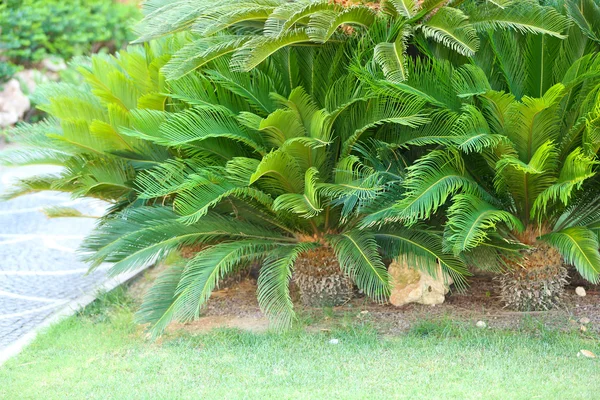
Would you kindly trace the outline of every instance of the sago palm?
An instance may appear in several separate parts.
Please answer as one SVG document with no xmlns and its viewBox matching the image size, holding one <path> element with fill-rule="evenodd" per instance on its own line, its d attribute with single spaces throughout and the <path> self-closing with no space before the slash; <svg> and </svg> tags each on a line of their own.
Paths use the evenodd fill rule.
<svg viewBox="0 0 600 400">
<path fill-rule="evenodd" d="M 51 190 L 71 193 L 75 197 L 93 197 L 112 203 L 112 210 L 119 210 L 137 203 L 137 196 L 133 186 L 133 181 L 137 173 L 169 158 L 169 152 L 163 147 L 125 135 L 123 131 L 132 127 L 134 112 L 142 109 L 160 111 L 168 109 L 165 81 L 159 69 L 168 61 L 170 51 L 157 43 L 151 46 L 135 46 L 114 56 L 101 55 L 77 60 L 73 66 L 83 75 L 84 81 L 81 85 L 54 83 L 43 85 L 36 92 L 36 104 L 49 115 L 45 120 L 36 124 L 22 124 L 12 131 L 12 139 L 20 144 L 14 149 L 3 152 L 0 161 L 8 165 L 49 164 L 64 167 L 60 173 L 32 177 L 18 181 L 11 192 L 3 194 L 8 198 L 39 191 Z M 65 215 L 73 215 L 70 210 L 63 210 Z M 54 210 L 54 214 L 61 215 L 60 210 Z"/>
<path fill-rule="evenodd" d="M 473 56 L 480 46 L 479 35 L 491 30 L 509 30 L 562 37 L 570 22 L 551 7 L 541 6 L 537 0 L 508 1 L 504 0 L 475 1 L 425 0 L 344 1 L 330 0 L 226 0 L 222 1 L 206 0 L 192 2 L 185 0 L 149 0 L 144 6 L 146 16 L 139 26 L 140 42 L 180 31 L 190 31 L 197 35 L 196 39 L 176 54 L 166 69 L 168 77 L 175 78 L 226 54 L 232 54 L 232 68 L 248 71 L 279 50 L 288 46 L 303 46 L 342 41 L 356 34 L 368 36 L 371 29 L 381 31 L 370 49 L 372 56 L 380 66 L 387 78 L 397 83 L 406 80 L 408 73 L 406 69 L 408 47 L 413 44 L 434 41 L 465 56 Z"/>
<path fill-rule="evenodd" d="M 347 69 L 349 52 L 345 45 L 335 45 L 306 49 L 286 49 L 273 56 L 249 75 L 232 72 L 226 59 L 221 59 L 172 83 L 172 97 L 188 102 L 188 107 L 173 113 L 144 112 L 137 115 L 139 126 L 157 126 L 144 131 L 128 130 L 129 135 L 171 148 L 185 149 L 186 157 L 171 160 L 154 169 L 139 175 L 136 181 L 140 197 L 166 206 L 131 209 L 105 220 L 84 245 L 94 263 L 115 262 L 112 272 L 116 273 L 162 258 L 173 249 L 192 244 L 201 245 L 198 254 L 184 265 L 169 268 L 158 280 L 147 296 L 138 315 L 139 321 L 153 324 L 154 332 L 160 332 L 173 318 L 188 320 L 199 316 L 212 291 L 222 279 L 253 260 L 262 262 L 258 284 L 259 304 L 278 326 L 289 326 L 294 316 L 288 286 L 294 273 L 305 300 L 312 304 L 340 304 L 348 299 L 354 282 L 366 294 L 379 302 L 388 298 L 389 284 L 384 259 L 405 255 L 417 266 L 435 273 L 439 265 L 460 284 L 465 270 L 459 259 L 442 251 L 441 234 L 419 226 L 408 229 L 397 224 L 373 229 L 358 229 L 363 216 L 378 206 L 384 193 L 399 190 L 404 170 L 402 155 L 377 145 L 376 139 L 388 135 L 392 126 L 418 127 L 429 122 L 421 100 L 408 96 L 400 100 L 370 95 Z M 224 107 L 224 98 L 214 104 L 208 101 L 215 88 L 229 89 L 231 102 Z M 381 159 L 370 155 L 373 146 L 381 151 Z M 301 61 L 304 69 L 289 63 L 290 59 Z M 253 85 L 244 86 L 250 77 Z"/>
<path fill-rule="evenodd" d="M 598 112 L 600 105 L 600 58 L 593 52 L 578 58 L 587 48 L 580 35 L 556 43 L 545 37 L 525 37 L 504 33 L 489 39 L 494 61 L 478 67 L 471 65 L 461 67 L 447 90 L 462 99 L 461 112 L 448 110 L 443 102 L 438 102 L 441 123 L 408 139 L 404 143 L 439 146 L 411 166 L 405 183 L 407 194 L 392 206 L 368 217 L 365 221 L 368 226 L 381 221 L 400 221 L 409 224 L 429 218 L 438 211 L 447 212 L 445 239 L 447 249 L 467 257 L 490 255 L 511 268 L 503 280 L 502 295 L 508 304 L 519 309 L 545 309 L 555 305 L 564 285 L 565 271 L 563 261 L 574 266 L 588 281 L 597 282 L 600 271 L 600 259 L 598 237 L 600 222 L 600 194 L 597 177 L 597 153 L 600 146 L 600 131 L 598 127 Z M 514 245 L 523 246 L 519 258 L 514 258 Z M 386 85 L 387 93 L 394 87 Z"/>
</svg>

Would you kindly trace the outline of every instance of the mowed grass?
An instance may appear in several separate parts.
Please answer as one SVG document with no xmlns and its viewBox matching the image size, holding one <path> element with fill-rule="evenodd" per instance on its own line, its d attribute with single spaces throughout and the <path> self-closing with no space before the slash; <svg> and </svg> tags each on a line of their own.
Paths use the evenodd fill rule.
<svg viewBox="0 0 600 400">
<path fill-rule="evenodd" d="M 600 342 L 598 336 L 548 331 L 532 322 L 519 331 L 482 330 L 449 321 L 426 321 L 414 327 L 411 332 L 395 337 L 381 337 L 369 325 L 358 323 L 328 332 L 310 333 L 300 328 L 284 334 L 268 333 L 258 334 L 229 330 L 220 330 L 196 336 L 185 334 L 172 335 L 158 342 L 147 341 L 132 321 L 131 303 L 118 292 L 88 308 L 80 315 L 64 321 L 43 334 L 21 354 L 0 368 L 0 398 L 5 399 L 387 399 L 391 398 L 474 399 L 585 399 L 600 398 L 600 360 L 576 356 L 582 348 L 600 355 Z M 332 338 L 338 339 L 338 344 L 329 343 Z"/>
</svg>

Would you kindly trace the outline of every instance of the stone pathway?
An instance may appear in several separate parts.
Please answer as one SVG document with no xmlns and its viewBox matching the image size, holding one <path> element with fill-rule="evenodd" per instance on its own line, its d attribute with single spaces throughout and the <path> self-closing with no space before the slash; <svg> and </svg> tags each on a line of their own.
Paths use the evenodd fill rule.
<svg viewBox="0 0 600 400">
<path fill-rule="evenodd" d="M 89 274 L 87 265 L 79 261 L 76 250 L 86 234 L 93 228 L 96 219 L 88 218 L 65 218 L 49 219 L 39 210 L 48 206 L 65 206 L 74 207 L 89 215 L 101 215 L 105 207 L 104 203 L 85 200 L 72 201 L 67 194 L 48 192 L 25 196 L 6 202 L 0 202 L 0 362 L 11 352 L 13 347 L 58 313 L 64 314 L 66 308 L 73 307 L 73 303 L 85 296 L 95 295 L 100 287 L 107 282 L 106 267 L 102 267 Z M 0 167 L 0 194 L 5 191 L 13 179 L 39 173 L 50 173 L 56 171 L 55 167 L 39 167 L 10 168 Z"/>
</svg>

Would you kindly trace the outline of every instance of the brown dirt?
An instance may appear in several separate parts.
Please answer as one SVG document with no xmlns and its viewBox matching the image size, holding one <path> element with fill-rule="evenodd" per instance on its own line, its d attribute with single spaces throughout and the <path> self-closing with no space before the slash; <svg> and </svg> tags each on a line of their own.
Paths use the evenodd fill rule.
<svg viewBox="0 0 600 400">
<path fill-rule="evenodd" d="M 474 324 L 478 321 L 484 321 L 491 328 L 516 329 L 531 321 L 542 324 L 549 328 L 560 330 L 578 330 L 581 326 L 579 320 L 586 316 L 591 322 L 585 326 L 590 331 L 600 332 L 600 286 L 584 285 L 588 296 L 580 297 L 575 294 L 575 286 L 568 286 L 562 300 L 561 308 L 543 312 L 516 312 L 505 309 L 499 298 L 498 287 L 489 274 L 471 277 L 469 289 L 462 293 L 452 291 L 447 295 L 445 304 L 434 306 L 411 304 L 401 307 L 376 304 L 364 297 L 356 297 L 344 305 L 330 310 L 304 308 L 297 302 L 295 310 L 311 331 L 328 330 L 333 327 L 366 322 L 375 326 L 377 330 L 386 335 L 394 335 L 407 331 L 416 322 L 427 320 L 450 319 Z M 168 331 L 204 332 L 216 328 L 235 328 L 257 332 L 268 330 L 268 321 L 260 310 L 256 298 L 256 280 L 249 278 L 228 288 L 213 292 L 210 300 L 201 318 L 194 322 L 185 324 L 173 323 Z M 158 267 L 149 270 L 131 285 L 130 292 L 133 298 L 139 301 L 154 279 L 164 267 Z M 293 293 L 293 298 L 297 299 L 298 295 Z"/>
</svg>

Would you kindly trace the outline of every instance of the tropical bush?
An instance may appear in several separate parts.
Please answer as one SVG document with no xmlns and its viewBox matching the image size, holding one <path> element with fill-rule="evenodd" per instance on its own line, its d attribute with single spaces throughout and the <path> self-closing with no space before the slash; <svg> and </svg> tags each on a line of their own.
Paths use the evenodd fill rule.
<svg viewBox="0 0 600 400">
<path fill-rule="evenodd" d="M 111 212 L 129 207 L 138 201 L 133 181 L 138 171 L 146 169 L 170 157 L 170 153 L 160 146 L 124 135 L 122 131 L 132 126 L 135 111 L 140 109 L 163 110 L 168 109 L 165 93 L 165 81 L 159 70 L 169 58 L 170 50 L 157 44 L 152 46 L 137 46 L 115 56 L 97 55 L 90 59 L 85 58 L 76 60 L 73 65 L 85 79 L 81 84 L 63 82 L 43 84 L 35 93 L 35 102 L 49 117 L 38 124 L 21 124 L 11 131 L 11 139 L 20 146 L 3 152 L 1 161 L 8 165 L 51 164 L 65 167 L 61 173 L 33 177 L 18 181 L 10 192 L 4 193 L 5 199 L 39 191 L 50 190 L 69 192 L 76 196 L 91 197 L 113 202 Z"/>
<path fill-rule="evenodd" d="M 440 262 L 444 272 L 460 283 L 466 271 L 459 259 L 442 251 L 440 235 L 418 225 L 409 230 L 397 224 L 374 229 L 359 229 L 363 216 L 378 206 L 387 191 L 399 190 L 405 166 L 395 161 L 406 156 L 383 148 L 379 158 L 371 156 L 379 138 L 389 134 L 393 126 L 419 127 L 429 121 L 421 114 L 422 102 L 408 97 L 401 101 L 369 94 L 348 70 L 347 45 L 310 49 L 289 49 L 272 57 L 249 74 L 232 72 L 226 59 L 211 63 L 209 67 L 171 83 L 171 97 L 189 103 L 189 108 L 176 113 L 140 112 L 138 125 L 157 128 L 127 134 L 160 145 L 183 150 L 187 157 L 173 159 L 138 176 L 136 182 L 141 198 L 168 206 L 128 210 L 104 222 L 84 244 L 96 266 L 105 261 L 116 262 L 112 273 L 119 273 L 155 260 L 177 247 L 194 244 L 204 245 L 185 265 L 168 269 L 149 293 L 139 313 L 140 322 L 152 322 L 158 332 L 173 318 L 187 320 L 197 317 L 219 281 L 252 261 L 261 261 L 258 295 L 260 306 L 278 326 L 289 326 L 294 316 L 288 287 L 293 271 L 307 304 L 334 305 L 348 300 L 352 290 L 348 277 L 367 295 L 380 302 L 387 298 L 389 286 L 384 260 L 402 255 L 433 274 Z"/>
<path fill-rule="evenodd" d="M 466 65 L 452 87 L 462 89 L 458 96 L 469 99 L 469 103 L 461 105 L 460 114 L 438 100 L 445 124 L 438 124 L 435 131 L 410 139 L 413 145 L 438 145 L 443 147 L 434 150 L 411 166 L 405 183 L 406 195 L 390 208 L 369 217 L 370 224 L 377 220 L 394 221 L 410 224 L 424 220 L 440 210 L 448 214 L 444 237 L 446 248 L 456 255 L 474 256 L 495 254 L 498 264 L 510 267 L 509 272 L 501 279 L 502 295 L 507 304 L 521 310 L 546 309 L 556 305 L 565 283 L 566 271 L 563 262 L 575 266 L 581 275 L 592 282 L 598 282 L 600 271 L 599 235 L 600 211 L 597 171 L 600 134 L 597 120 L 600 101 L 600 62 L 596 46 L 574 25 L 567 40 L 496 32 L 487 40 L 492 60 L 475 58 L 476 65 Z M 505 252 L 523 245 L 522 258 L 516 259 Z"/>
<path fill-rule="evenodd" d="M 295 317 L 288 284 L 294 278 L 306 304 L 341 304 L 350 297 L 354 284 L 374 300 L 385 301 L 390 289 L 385 262 L 402 256 L 412 265 L 435 274 L 438 266 L 458 284 L 464 283 L 468 264 L 496 270 L 512 267 L 504 279 L 505 299 L 520 309 L 554 306 L 564 283 L 563 261 L 574 265 L 589 281 L 596 281 L 600 271 L 597 168 L 600 117 L 597 6 L 591 1 L 482 1 L 409 1 L 362 2 L 257 0 L 238 2 L 149 0 L 145 5 L 146 17 L 138 30 L 146 47 L 132 47 L 114 57 L 100 55 L 77 62 L 86 85 L 52 84 L 40 91 L 40 107 L 53 117 L 43 123 L 18 127 L 14 133 L 28 148 L 12 150 L 3 157 L 8 164 L 53 163 L 67 167 L 60 175 L 21 180 L 11 196 L 49 189 L 105 199 L 113 204 L 82 248 L 94 268 L 104 262 L 113 262 L 112 275 L 162 260 L 174 250 L 193 247 L 196 255 L 161 274 L 143 302 L 137 321 L 151 324 L 157 334 L 173 319 L 188 320 L 199 316 L 213 289 L 226 277 L 253 263 L 259 263 L 258 303 L 278 327 L 288 327 Z"/>
<path fill-rule="evenodd" d="M 8 62 L 4 62 L 0 61 L 0 91 L 2 88 L 3 84 L 9 81 L 19 69 L 19 67 L 13 64 Z"/>
<path fill-rule="evenodd" d="M 51 0 L 11 0 L 0 5 L 0 54 L 12 62 L 19 64 L 37 63 L 50 55 L 59 56 L 66 59 L 79 55 L 88 54 L 91 50 L 97 51 L 104 47 L 114 50 L 120 48 L 132 39 L 130 30 L 131 21 L 139 19 L 139 11 L 136 6 L 108 0 L 75 0 L 71 1 Z"/>
</svg>

